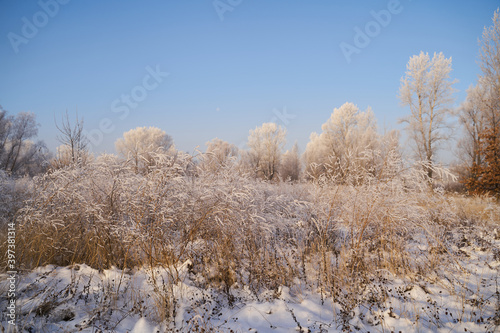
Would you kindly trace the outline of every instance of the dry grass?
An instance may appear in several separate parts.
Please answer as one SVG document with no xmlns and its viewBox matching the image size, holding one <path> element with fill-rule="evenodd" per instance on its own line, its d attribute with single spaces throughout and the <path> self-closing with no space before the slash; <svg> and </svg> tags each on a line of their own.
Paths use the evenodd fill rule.
<svg viewBox="0 0 500 333">
<path fill-rule="evenodd" d="M 326 176 L 308 183 L 291 184 L 287 183 L 271 184 L 241 176 L 234 164 L 221 165 L 216 174 L 194 167 L 191 155 L 158 155 L 152 168 L 147 173 L 139 174 L 122 162 L 106 155 L 82 167 L 69 167 L 57 170 L 32 180 L 24 196 L 25 204 L 13 214 L 3 216 L 16 221 L 19 268 L 25 270 L 48 264 L 63 266 L 80 263 L 102 270 L 115 266 L 120 268 L 149 267 L 158 311 L 153 315 L 160 322 L 172 322 L 176 316 L 177 283 L 184 278 L 177 267 L 189 261 L 189 273 L 197 276 L 196 283 L 202 288 L 216 288 L 225 294 L 229 303 L 233 302 L 232 288 L 247 286 L 257 297 L 263 289 L 277 292 L 281 286 L 293 287 L 298 281 L 320 292 L 342 306 L 341 322 L 350 330 L 348 323 L 354 308 L 362 302 L 384 304 L 387 292 L 373 287 L 374 281 L 382 281 L 387 274 L 416 280 L 436 276 L 444 262 L 458 267 L 455 246 L 458 240 L 450 236 L 450 231 L 459 224 L 465 227 L 479 224 L 491 226 L 500 221 L 500 209 L 492 199 L 481 197 L 467 197 L 431 192 L 427 182 L 418 170 L 403 168 L 398 161 L 388 161 L 385 177 L 363 176 L 364 182 L 344 180 L 340 186 L 335 178 Z M 156 266 L 168 271 L 167 278 L 154 274 Z M 5 254 L 6 241 L 2 238 L 1 249 Z M 206 324 L 200 318 L 197 329 Z M 417 246 L 426 245 L 424 251 Z"/>
</svg>

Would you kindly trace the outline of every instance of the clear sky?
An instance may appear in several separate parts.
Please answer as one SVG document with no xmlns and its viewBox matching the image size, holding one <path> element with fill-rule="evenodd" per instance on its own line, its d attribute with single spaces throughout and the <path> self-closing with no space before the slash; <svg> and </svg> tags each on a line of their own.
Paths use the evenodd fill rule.
<svg viewBox="0 0 500 333">
<path fill-rule="evenodd" d="M 288 148 L 296 141 L 303 152 L 311 132 L 318 132 L 333 110 L 348 101 L 357 104 L 361 110 L 371 106 L 378 120 L 380 130 L 398 127 L 397 119 L 409 112 L 399 105 L 398 88 L 409 58 L 420 52 L 443 52 L 446 57 L 452 57 L 452 77 L 458 79 L 456 103 L 463 101 L 467 87 L 474 83 L 480 71 L 477 64 L 478 40 L 484 27 L 490 25 L 492 16 L 500 1 L 414 0 L 308 0 L 271 1 L 267 0 L 236 0 L 86 1 L 50 0 L 32 1 L 0 0 L 0 104 L 12 115 L 24 110 L 34 112 L 41 126 L 39 135 L 53 151 L 58 144 L 54 118 L 60 119 L 67 109 L 71 117 L 77 111 L 84 118 L 86 130 L 93 135 L 92 151 L 97 152 L 114 152 L 114 141 L 126 131 L 139 126 L 157 126 L 172 136 L 178 148 L 190 152 L 198 145 L 203 151 L 205 142 L 217 137 L 240 146 L 246 141 L 250 129 L 273 120 L 288 129 Z M 358 49 L 347 58 L 340 46 L 348 44 Z M 369 36 L 355 38 L 358 31 L 367 29 Z M 372 12 L 378 13 L 378 23 Z"/>
</svg>

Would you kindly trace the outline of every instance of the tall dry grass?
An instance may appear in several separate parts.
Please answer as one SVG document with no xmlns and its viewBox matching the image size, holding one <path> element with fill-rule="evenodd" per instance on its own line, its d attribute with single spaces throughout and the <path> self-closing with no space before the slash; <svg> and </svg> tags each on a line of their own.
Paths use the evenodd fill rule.
<svg viewBox="0 0 500 333">
<path fill-rule="evenodd" d="M 42 265 L 52 264 L 61 266 L 82 263 L 101 270 L 114 266 L 119 268 L 150 267 L 159 306 L 158 320 L 173 320 L 177 306 L 174 287 L 182 278 L 177 267 L 189 262 L 189 270 L 200 287 L 220 289 L 233 303 L 232 288 L 246 286 L 258 297 L 263 290 L 279 291 L 280 286 L 294 287 L 299 283 L 309 286 L 342 306 L 345 323 L 350 318 L 352 309 L 374 292 L 373 281 L 382 279 L 385 274 L 413 279 L 434 274 L 445 261 L 457 266 L 454 244 L 458 241 L 448 234 L 459 223 L 498 221 L 498 207 L 488 199 L 469 199 L 448 195 L 438 190 L 433 190 L 421 169 L 405 166 L 398 156 L 389 154 L 378 172 L 353 173 L 351 178 L 340 179 L 327 173 L 307 183 L 270 183 L 253 179 L 242 175 L 237 163 L 226 162 L 213 171 L 198 166 L 190 155 L 180 153 L 176 155 L 156 154 L 149 170 L 137 173 L 133 167 L 115 157 L 104 155 L 85 165 L 67 167 L 51 171 L 29 181 L 23 179 L 22 206 L 1 215 L 7 220 L 16 222 L 19 270 L 29 270 Z M 168 271 L 168 279 L 155 275 L 153 267 L 162 267 Z M 12 188 L 10 180 L 2 179 L 2 186 Z M 5 236 L 0 249 L 5 253 Z M 380 291 L 380 303 L 385 298 Z"/>
</svg>

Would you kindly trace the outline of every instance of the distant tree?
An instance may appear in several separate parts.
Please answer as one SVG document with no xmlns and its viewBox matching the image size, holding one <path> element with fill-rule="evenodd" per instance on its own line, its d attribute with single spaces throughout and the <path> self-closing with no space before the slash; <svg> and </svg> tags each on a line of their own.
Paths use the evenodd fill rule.
<svg viewBox="0 0 500 333">
<path fill-rule="evenodd" d="M 0 166 L 2 166 L 3 158 L 5 154 L 6 149 L 12 124 L 12 118 L 7 115 L 7 111 L 4 110 L 0 104 Z"/>
<path fill-rule="evenodd" d="M 402 165 L 396 163 L 401 163 L 402 157 L 400 146 L 400 133 L 396 130 L 390 130 L 379 137 L 379 143 L 376 151 L 377 155 L 373 158 L 375 162 L 372 173 L 374 175 L 380 180 L 389 179 L 393 178 L 395 176 L 394 172 Z"/>
<path fill-rule="evenodd" d="M 500 192 L 500 94 L 500 21 L 499 8 L 494 13 L 492 26 L 485 28 L 479 42 L 480 48 L 479 62 L 482 73 L 479 78 L 476 86 L 468 90 L 467 99 L 460 111 L 460 117 L 465 134 L 460 143 L 459 149 L 465 158 L 467 172 L 465 182 L 466 187 L 471 191 L 482 193 L 487 192 L 498 196 Z"/>
<path fill-rule="evenodd" d="M 280 175 L 283 181 L 296 181 L 300 179 L 301 168 L 301 164 L 298 146 L 296 142 L 292 149 L 287 151 L 283 154 L 281 166 Z"/>
<path fill-rule="evenodd" d="M 84 126 L 83 118 L 79 119 L 77 113 L 75 123 L 72 125 L 69 119 L 67 110 L 64 117 L 63 115 L 60 126 L 56 121 L 56 126 L 60 133 L 60 134 L 57 138 L 62 145 L 59 150 L 57 158 L 61 158 L 60 163 L 85 163 L 89 155 L 87 145 L 88 147 L 88 141 L 83 132 L 83 124 Z"/>
<path fill-rule="evenodd" d="M 474 182 L 477 181 L 478 174 L 477 171 L 472 172 L 472 166 L 483 166 L 484 157 L 480 148 L 480 136 L 485 128 L 485 115 L 484 117 L 482 98 L 483 94 L 481 85 L 477 85 L 467 89 L 467 100 L 459 107 L 459 120 L 463 130 L 463 135 L 458 141 L 458 155 L 460 159 L 465 167 L 466 173 L 461 175 L 462 180 L 467 179 Z M 474 180 L 470 179 L 472 177 L 476 178 Z"/>
<path fill-rule="evenodd" d="M 450 105 L 453 101 L 453 85 L 456 81 L 450 80 L 451 64 L 451 58 L 445 58 L 442 53 L 435 54 L 431 60 L 427 53 L 422 52 L 418 55 L 412 56 L 408 62 L 406 74 L 401 80 L 399 97 L 402 105 L 410 107 L 410 114 L 399 121 L 407 125 L 405 129 L 414 145 L 416 158 L 425 163 L 424 169 L 430 179 L 433 175 L 433 164 L 439 144 L 449 138 L 446 130 L 448 117 L 453 114 Z"/>
<path fill-rule="evenodd" d="M 26 140 L 22 147 L 18 162 L 15 169 L 11 171 L 13 174 L 34 176 L 34 175 L 42 173 L 46 171 L 50 164 L 50 160 L 52 159 L 52 155 L 46 146 L 44 142 L 40 140 L 36 141 Z"/>
<path fill-rule="evenodd" d="M 19 113 L 15 116 L 8 116 L 7 111 L 0 107 L 0 169 L 12 174 L 34 174 L 44 170 L 49 153 L 45 145 L 42 141 L 33 141 L 37 134 L 39 125 L 36 121 L 34 113 L 24 112 Z"/>
<path fill-rule="evenodd" d="M 286 130 L 274 123 L 264 123 L 262 126 L 250 131 L 247 144 L 250 149 L 248 157 L 251 168 L 254 170 L 257 177 L 261 177 L 268 180 L 271 180 L 278 175 L 281 159 L 282 151 L 286 141 Z"/>
<path fill-rule="evenodd" d="M 216 138 L 206 143 L 207 147 L 206 153 L 203 156 L 202 160 L 201 165 L 204 169 L 209 171 L 216 172 L 220 167 L 225 166 L 230 162 L 232 158 L 236 158 L 238 155 L 238 149 L 235 145 L 217 138 Z"/>
<path fill-rule="evenodd" d="M 2 169 L 9 172 L 15 172 L 19 167 L 23 160 L 22 158 L 22 154 L 25 150 L 26 143 L 37 134 L 38 124 L 36 123 L 34 114 L 30 113 L 20 113 L 15 117 L 5 117 L 5 125 L 3 126 L 7 131 L 2 135 L 4 138 L 2 150 L 3 151 L 2 162 Z"/>
<path fill-rule="evenodd" d="M 333 174 L 340 180 L 344 180 L 348 176 L 353 176 L 361 170 L 366 170 L 372 167 L 374 162 L 368 153 L 376 149 L 379 144 L 379 137 L 376 131 L 376 123 L 372 110 L 368 109 L 364 112 L 360 112 L 357 106 L 351 103 L 345 103 L 339 108 L 335 108 L 329 119 L 322 126 L 322 134 L 313 133 L 305 151 L 304 158 L 306 165 L 306 170 L 311 177 L 316 177 L 326 172 Z"/>
<path fill-rule="evenodd" d="M 490 123 L 490 126 L 497 126 L 500 121 L 500 51 L 500 8 L 495 11 L 492 21 L 494 22 L 491 27 L 485 27 L 482 35 L 482 39 L 479 41 L 480 47 L 480 66 L 482 74 L 478 83 L 484 86 L 485 94 L 483 100 L 485 104 L 487 117 Z"/>
<path fill-rule="evenodd" d="M 155 127 L 139 127 L 123 133 L 123 138 L 118 139 L 115 143 L 115 146 L 118 153 L 129 161 L 134 165 L 136 172 L 146 170 L 148 166 L 151 166 L 153 160 L 152 153 L 158 152 L 166 152 L 174 150 L 173 138 L 160 129 Z"/>
<path fill-rule="evenodd" d="M 302 157 L 305 165 L 305 173 L 307 178 L 317 179 L 318 177 L 326 172 L 328 163 L 328 156 L 327 148 L 325 144 L 323 144 L 323 137 L 319 134 L 315 132 L 310 134 L 310 139 L 306 147 L 306 149 Z"/>
</svg>

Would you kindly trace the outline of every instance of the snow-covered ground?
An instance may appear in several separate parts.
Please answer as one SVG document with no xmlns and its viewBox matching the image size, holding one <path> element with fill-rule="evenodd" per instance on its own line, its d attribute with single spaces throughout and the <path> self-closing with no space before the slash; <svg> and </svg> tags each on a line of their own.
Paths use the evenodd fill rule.
<svg viewBox="0 0 500 333">
<path fill-rule="evenodd" d="M 456 249 L 461 255 L 436 270 L 436 275 L 429 277 L 395 278 L 387 271 L 373 273 L 378 277 L 365 288 L 363 294 L 351 298 L 351 309 L 341 302 L 334 302 L 329 292 L 297 279 L 292 287 L 280 287 L 276 290 L 257 293 L 236 284 L 227 291 L 197 287 L 199 277 L 193 274 L 191 262 L 187 261 L 175 269 L 164 268 L 127 270 L 111 269 L 100 272 L 85 265 L 75 265 L 68 267 L 44 266 L 21 276 L 17 288 L 17 328 L 19 332 L 208 332 L 340 332 L 345 331 L 376 332 L 495 332 L 500 324 L 500 297 L 498 283 L 500 260 L 500 242 L 495 232 L 490 234 L 462 235 L 463 243 Z M 6 275 L 2 275 L 0 289 L 2 297 L 0 304 L 3 309 L 7 308 L 6 291 L 8 284 Z M 6 312 L 1 311 L 3 330 L 14 332 Z M 167 313 L 166 308 L 174 309 Z"/>
</svg>

